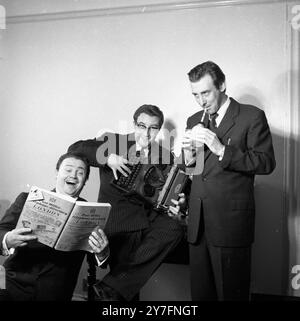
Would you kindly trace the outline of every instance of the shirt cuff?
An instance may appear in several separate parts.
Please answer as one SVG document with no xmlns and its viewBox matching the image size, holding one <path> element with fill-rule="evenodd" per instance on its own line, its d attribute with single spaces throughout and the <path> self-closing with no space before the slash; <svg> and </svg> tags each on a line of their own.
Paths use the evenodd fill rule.
<svg viewBox="0 0 300 321">
<path fill-rule="evenodd" d="M 4 256 L 8 256 L 13 254 L 15 250 L 15 248 L 10 248 L 9 250 L 6 243 L 6 239 L 9 232 L 7 232 L 4 236 L 2 242 L 2 255 Z"/>
<path fill-rule="evenodd" d="M 223 146 L 222 149 L 221 154 L 219 156 L 219 161 L 222 161 L 224 154 L 225 150 L 225 146 Z"/>
<path fill-rule="evenodd" d="M 95 253 L 95 257 L 97 264 L 98 267 L 102 266 L 107 260 L 109 258 L 110 252 L 109 246 L 106 247 L 108 248 L 106 248 L 101 252 L 99 254 Z"/>
</svg>

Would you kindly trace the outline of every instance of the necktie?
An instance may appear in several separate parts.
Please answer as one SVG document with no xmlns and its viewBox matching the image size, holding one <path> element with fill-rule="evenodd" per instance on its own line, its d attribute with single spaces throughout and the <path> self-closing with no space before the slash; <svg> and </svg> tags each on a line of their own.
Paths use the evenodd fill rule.
<svg viewBox="0 0 300 321">
<path fill-rule="evenodd" d="M 210 116 L 209 129 L 213 131 L 215 131 L 217 129 L 216 122 L 216 118 L 218 115 L 218 113 L 213 113 L 215 114 L 211 114 Z"/>
<path fill-rule="evenodd" d="M 138 150 L 136 151 L 135 158 L 135 163 L 136 163 L 140 162 L 144 164 L 148 163 L 148 156 L 149 150 L 145 148 L 144 148 L 140 150 Z"/>
</svg>

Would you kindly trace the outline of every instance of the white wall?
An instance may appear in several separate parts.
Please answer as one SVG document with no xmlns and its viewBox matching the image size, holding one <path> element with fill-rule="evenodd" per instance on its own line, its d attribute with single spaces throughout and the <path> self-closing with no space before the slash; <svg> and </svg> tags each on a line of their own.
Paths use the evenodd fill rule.
<svg viewBox="0 0 300 321">
<path fill-rule="evenodd" d="M 120 131 L 131 129 L 133 111 L 140 105 L 146 103 L 156 104 L 162 108 L 167 119 L 172 121 L 179 137 L 184 130 L 186 118 L 199 109 L 191 94 L 186 74 L 194 65 L 209 59 L 217 62 L 227 76 L 227 93 L 245 103 L 254 103 L 266 112 L 273 135 L 277 164 L 275 172 L 269 176 L 258 177 L 256 184 L 257 210 L 257 226 L 253 257 L 253 291 L 260 293 L 279 294 L 288 294 L 290 290 L 288 284 L 290 262 L 286 254 L 288 250 L 285 211 L 285 144 L 288 134 L 289 111 L 287 86 L 289 57 L 287 33 L 286 6 L 284 2 L 275 3 L 265 4 L 222 6 L 204 6 L 187 10 L 166 10 L 159 12 L 159 7 L 149 7 L 148 13 L 121 14 L 70 19 L 54 19 L 55 15 L 46 16 L 38 15 L 26 20 L 11 18 L 2 40 L 4 46 L 1 66 L 1 89 L 0 148 L 1 152 L 0 167 L 0 201 L 3 211 L 19 192 L 26 190 L 33 184 L 50 189 L 54 182 L 54 165 L 59 155 L 66 151 L 67 147 L 76 140 L 93 137 L 104 128 Z M 172 1 L 116 1 L 88 1 L 22 1 L 12 0 L 6 6 L 10 16 L 107 8 L 115 6 L 167 3 Z M 83 195 L 90 200 L 96 200 L 99 182 L 97 171 L 93 170 L 91 179 Z"/>
<path fill-rule="evenodd" d="M 71 12 L 101 9 L 122 8 L 137 6 L 141 6 L 142 10 L 147 10 L 147 5 L 157 5 L 164 9 L 166 4 L 174 4 L 178 3 L 179 5 L 186 3 L 193 7 L 195 3 L 215 3 L 215 0 L 202 0 L 198 1 L 182 0 L 24 0 L 1 0 L 6 4 L 8 16 L 18 16 L 38 14 L 53 13 Z"/>
</svg>

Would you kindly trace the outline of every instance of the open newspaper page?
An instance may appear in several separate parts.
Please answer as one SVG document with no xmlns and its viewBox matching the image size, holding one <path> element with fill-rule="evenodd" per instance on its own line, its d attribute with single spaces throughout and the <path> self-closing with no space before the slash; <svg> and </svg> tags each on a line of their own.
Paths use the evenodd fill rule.
<svg viewBox="0 0 300 321">
<path fill-rule="evenodd" d="M 87 202 L 77 201 L 71 214 L 57 242 L 55 249 L 63 251 L 68 251 L 83 250 L 87 251 L 91 250 L 88 241 L 89 236 L 94 229 L 98 226 L 102 229 L 105 227 L 111 207 L 110 203 L 105 203 Z"/>
<path fill-rule="evenodd" d="M 68 196 L 49 191 L 33 186 L 30 191 L 18 221 L 16 228 L 20 228 L 27 227 L 32 229 L 34 235 L 38 235 L 38 241 L 53 248 L 75 203 L 76 199 Z"/>
</svg>

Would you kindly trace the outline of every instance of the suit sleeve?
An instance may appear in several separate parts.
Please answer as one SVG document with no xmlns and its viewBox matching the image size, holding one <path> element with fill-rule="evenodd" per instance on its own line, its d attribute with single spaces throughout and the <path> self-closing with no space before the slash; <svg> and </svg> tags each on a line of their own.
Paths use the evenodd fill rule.
<svg viewBox="0 0 300 321">
<path fill-rule="evenodd" d="M 2 251 L 2 242 L 5 234 L 10 231 L 14 229 L 17 223 L 28 195 L 27 193 L 21 193 L 16 199 L 15 201 L 7 210 L 0 222 L 0 245 Z"/>
<path fill-rule="evenodd" d="M 188 118 L 187 121 L 186 126 L 186 130 L 191 129 L 195 126 L 194 121 L 195 123 L 194 118 L 196 118 L 192 116 Z"/>
<path fill-rule="evenodd" d="M 82 154 L 86 156 L 89 161 L 91 166 L 95 167 L 99 167 L 104 165 L 107 163 L 107 159 L 110 154 L 113 153 L 117 154 L 117 142 L 116 135 L 111 133 L 104 133 L 101 137 L 96 139 L 82 140 L 78 141 L 73 144 L 68 148 L 68 152 L 77 152 Z"/>
<path fill-rule="evenodd" d="M 246 143 L 247 147 L 243 149 L 239 146 L 234 144 L 225 146 L 225 150 L 223 158 L 220 164 L 224 170 L 228 170 L 241 172 L 251 174 L 270 174 L 274 169 L 276 165 L 271 134 L 264 111 L 260 111 L 255 118 L 251 120 L 247 134 Z"/>
</svg>

